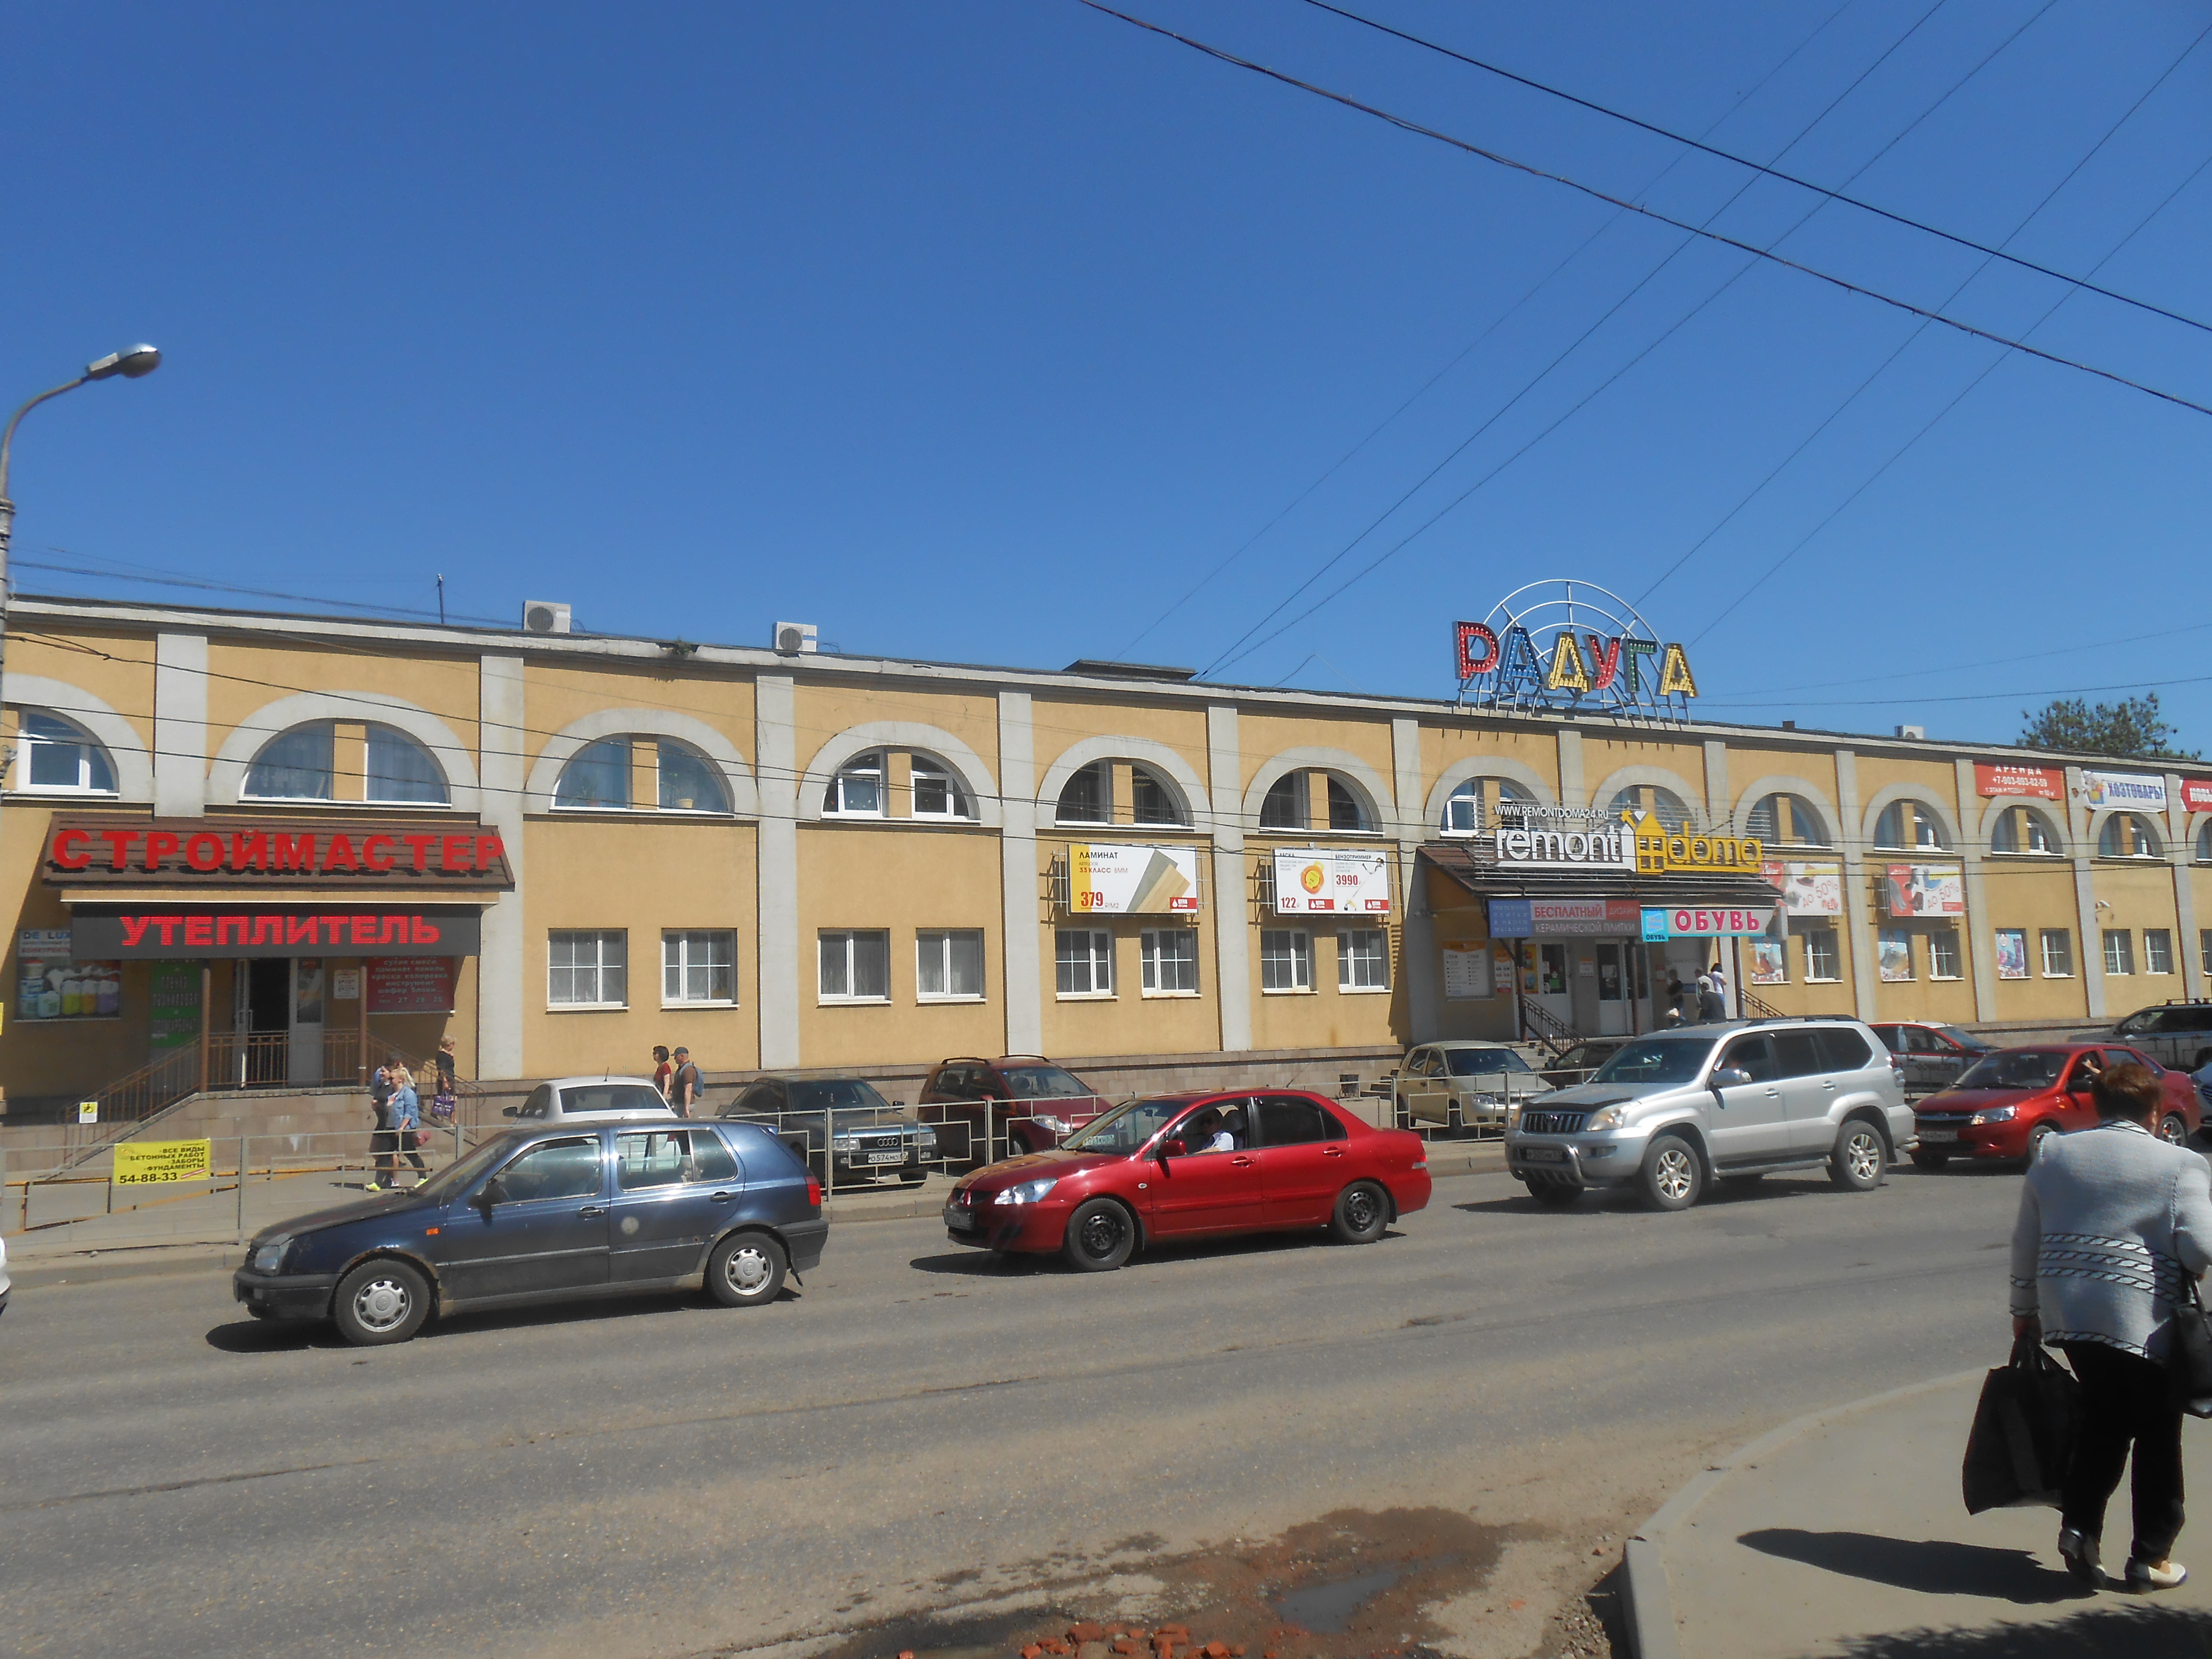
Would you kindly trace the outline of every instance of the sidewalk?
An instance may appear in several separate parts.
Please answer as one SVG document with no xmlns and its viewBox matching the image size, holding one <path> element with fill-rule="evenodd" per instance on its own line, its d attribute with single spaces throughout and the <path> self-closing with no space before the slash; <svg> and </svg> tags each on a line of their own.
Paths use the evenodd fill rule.
<svg viewBox="0 0 2212 1659">
<path fill-rule="evenodd" d="M 1631 1550 L 1640 1659 L 1810 1659 L 1814 1655 L 1875 1659 L 2199 1659 L 2212 1650 L 2212 1522 L 2202 1520 L 2183 1535 L 2175 1554 L 2195 1569 L 2187 1585 L 2156 1596 L 2084 1593 L 2063 1571 L 2054 1552 L 2057 1512 L 2042 1508 L 1966 1514 L 1959 1469 L 1983 1376 L 1980 1372 L 1936 1381 L 1799 1420 L 1722 1460 L 1654 1516 Z M 2212 1429 L 2189 1424 L 2185 1437 L 2187 1481 L 2195 1492 L 2212 1495 Z M 2107 1516 L 2106 1564 L 2117 1577 L 2126 1559 L 2128 1500 L 2124 1481 Z"/>
</svg>

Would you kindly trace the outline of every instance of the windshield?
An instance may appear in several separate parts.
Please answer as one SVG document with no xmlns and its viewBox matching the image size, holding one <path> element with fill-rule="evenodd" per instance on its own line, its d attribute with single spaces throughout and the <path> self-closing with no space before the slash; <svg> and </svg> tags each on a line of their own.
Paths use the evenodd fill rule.
<svg viewBox="0 0 2212 1659">
<path fill-rule="evenodd" d="M 1495 1073 L 1509 1071 L 1527 1072 L 1529 1068 L 1519 1054 L 1510 1048 L 1491 1049 L 1452 1049 L 1445 1051 L 1449 1073 L 1454 1076 L 1469 1076 Z"/>
<path fill-rule="evenodd" d="M 478 1145 L 459 1160 L 430 1177 L 414 1189 L 414 1196 L 428 1200 L 444 1200 L 470 1186 L 507 1151 L 511 1150 L 513 1142 L 507 1136 L 496 1136 Z"/>
<path fill-rule="evenodd" d="M 1590 1080 L 1595 1084 L 1658 1085 L 1692 1082 L 1714 1047 L 1714 1038 L 1652 1038 L 1628 1042 Z"/>
<path fill-rule="evenodd" d="M 1001 1066 L 1001 1074 L 1015 1099 L 1046 1099 L 1088 1096 L 1093 1092 L 1078 1079 L 1060 1067 L 1050 1066 Z"/>
<path fill-rule="evenodd" d="M 1066 1150 L 1109 1153 L 1133 1153 L 1139 1149 L 1189 1103 L 1186 1099 L 1136 1099 L 1110 1111 L 1068 1137 L 1062 1144 Z"/>
<path fill-rule="evenodd" d="M 823 1080 L 793 1082 L 789 1086 L 789 1109 L 793 1111 L 820 1110 L 825 1109 L 863 1110 L 889 1113 L 892 1108 L 868 1082 L 856 1079 Z"/>
<path fill-rule="evenodd" d="M 668 1111 L 667 1101 L 648 1085 L 622 1083 L 600 1083 L 565 1087 L 562 1092 L 561 1111 L 563 1116 L 599 1112 Z"/>
<path fill-rule="evenodd" d="M 1931 1028 L 1963 1049 L 1976 1053 L 1988 1053 L 1992 1051 L 1991 1045 L 1971 1034 L 1952 1026 L 1941 1025 Z"/>
<path fill-rule="evenodd" d="M 1956 1086 L 1960 1089 L 2008 1089 L 2033 1090 L 2046 1087 L 2057 1081 L 2068 1057 L 2064 1051 L 2045 1049 L 2014 1049 L 1994 1054 L 1966 1070 Z"/>
</svg>

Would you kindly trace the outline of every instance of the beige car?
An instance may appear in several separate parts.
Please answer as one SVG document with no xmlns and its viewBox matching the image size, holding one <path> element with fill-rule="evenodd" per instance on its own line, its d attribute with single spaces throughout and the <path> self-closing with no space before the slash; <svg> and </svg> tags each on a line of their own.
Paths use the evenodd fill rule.
<svg viewBox="0 0 2212 1659">
<path fill-rule="evenodd" d="M 1455 1130 L 1464 1128 L 1504 1130 L 1508 1105 L 1553 1089 L 1515 1049 L 1499 1042 L 1478 1040 L 1446 1040 L 1419 1045 L 1409 1050 L 1392 1088 L 1396 1124 L 1402 1128 L 1425 1122 Z"/>
</svg>

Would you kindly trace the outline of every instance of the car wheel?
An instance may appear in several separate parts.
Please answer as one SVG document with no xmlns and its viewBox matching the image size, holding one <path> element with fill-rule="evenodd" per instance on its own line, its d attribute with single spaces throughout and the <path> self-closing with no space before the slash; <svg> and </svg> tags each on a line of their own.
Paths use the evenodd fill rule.
<svg viewBox="0 0 2212 1659">
<path fill-rule="evenodd" d="M 1851 1119 L 1844 1124 L 1828 1164 L 1831 1182 L 1843 1189 L 1857 1192 L 1869 1191 L 1881 1184 L 1887 1161 L 1887 1148 L 1880 1132 L 1864 1119 Z"/>
<path fill-rule="evenodd" d="M 1136 1237 L 1134 1223 L 1128 1211 L 1112 1199 L 1094 1198 L 1079 1206 L 1069 1218 L 1061 1251 L 1066 1260 L 1077 1269 L 1088 1272 L 1112 1271 L 1125 1264 L 1133 1252 Z"/>
<path fill-rule="evenodd" d="M 759 1232 L 740 1232 L 726 1238 L 711 1253 L 705 1277 L 707 1289 L 718 1303 L 731 1307 L 753 1306 L 773 1302 L 782 1289 L 787 1270 L 787 1259 L 782 1247 L 773 1238 Z"/>
<path fill-rule="evenodd" d="M 1530 1178 L 1527 1183 L 1531 1195 L 1539 1204 L 1556 1207 L 1564 1207 L 1577 1201 L 1581 1194 L 1581 1188 L 1569 1182 L 1542 1177 Z"/>
<path fill-rule="evenodd" d="M 928 1172 L 925 1168 L 902 1168 L 899 1172 L 899 1179 L 902 1185 L 910 1186 L 921 1184 L 927 1179 Z"/>
<path fill-rule="evenodd" d="M 1940 1170 L 1948 1166 L 1951 1155 L 1944 1152 L 1917 1151 L 1911 1154 L 1911 1159 L 1915 1167 L 1925 1170 Z"/>
<path fill-rule="evenodd" d="M 1334 1206 L 1329 1230 L 1332 1237 L 1340 1243 L 1353 1244 L 1371 1243 L 1382 1237 L 1388 1227 L 1389 1207 L 1386 1193 L 1374 1182 L 1363 1181 L 1348 1185 L 1340 1194 Z"/>
<path fill-rule="evenodd" d="M 1693 1206 L 1702 1194 L 1705 1170 L 1695 1150 L 1680 1134 L 1665 1133 L 1653 1139 L 1639 1175 L 1644 1195 L 1650 1206 L 1663 1212 L 1680 1211 Z"/>
<path fill-rule="evenodd" d="M 2037 1124 L 2032 1130 L 2027 1139 L 2023 1164 L 2031 1169 L 2036 1161 L 2045 1143 L 2058 1132 L 2054 1126 L 2047 1122 Z"/>
<path fill-rule="evenodd" d="M 418 1270 L 396 1259 L 379 1258 L 362 1263 L 341 1279 L 334 1301 L 334 1320 L 343 1340 L 356 1346 L 383 1346 L 406 1341 L 417 1333 L 431 1311 L 428 1284 Z"/>
<path fill-rule="evenodd" d="M 2189 1138 L 2189 1131 L 2185 1119 L 2180 1114 L 2169 1114 L 2162 1119 L 2160 1128 L 2160 1137 L 2169 1143 L 2179 1146 L 2186 1144 Z"/>
</svg>

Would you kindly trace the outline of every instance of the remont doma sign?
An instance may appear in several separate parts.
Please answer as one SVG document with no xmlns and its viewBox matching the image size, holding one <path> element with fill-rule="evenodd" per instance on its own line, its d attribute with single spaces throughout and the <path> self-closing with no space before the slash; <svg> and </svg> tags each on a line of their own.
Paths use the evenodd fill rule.
<svg viewBox="0 0 2212 1659">
<path fill-rule="evenodd" d="M 1504 865 L 1546 867 L 1597 868 L 1630 870 L 1635 867 L 1634 833 L 1625 821 L 1573 827 L 1537 821 L 1524 827 L 1501 827 L 1495 837 L 1498 860 Z"/>
</svg>

